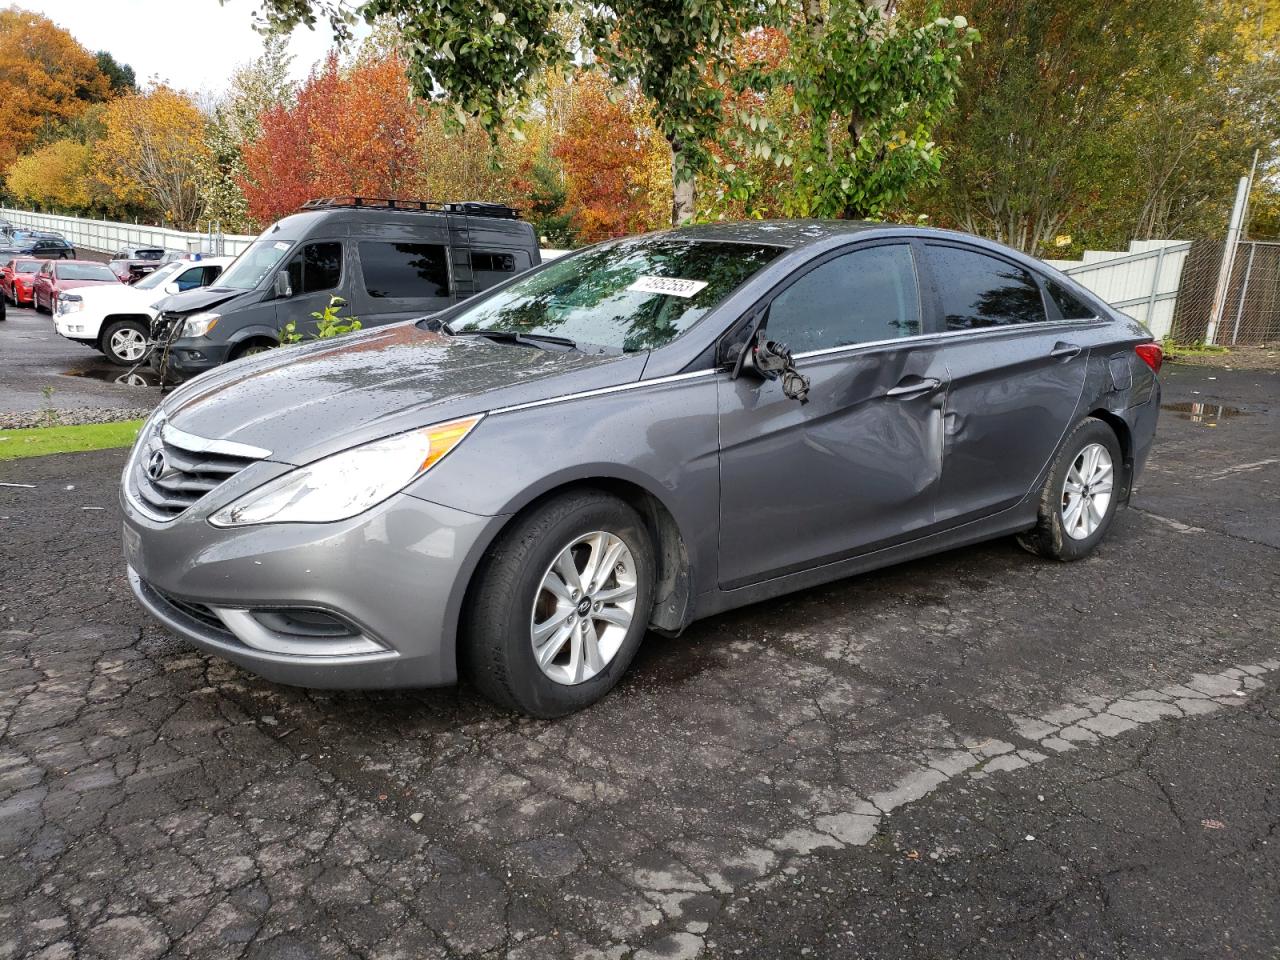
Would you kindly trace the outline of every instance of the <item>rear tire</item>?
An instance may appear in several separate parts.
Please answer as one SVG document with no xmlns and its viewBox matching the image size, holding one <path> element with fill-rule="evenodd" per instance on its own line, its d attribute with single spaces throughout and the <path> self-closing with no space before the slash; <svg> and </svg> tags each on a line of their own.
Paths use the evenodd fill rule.
<svg viewBox="0 0 1280 960">
<path fill-rule="evenodd" d="M 118 366 L 131 367 L 136 365 L 146 356 L 149 331 L 137 320 L 121 320 L 110 323 L 102 332 L 100 338 L 101 349 L 110 362 Z"/>
<path fill-rule="evenodd" d="M 564 716 L 598 701 L 614 687 L 630 663 L 646 632 L 653 601 L 655 562 L 651 539 L 639 514 L 625 502 L 602 492 L 582 491 L 558 496 L 517 520 L 489 552 L 477 573 L 464 614 L 460 649 L 465 671 L 481 693 L 497 704 L 543 719 Z"/>
<path fill-rule="evenodd" d="M 1037 525 L 1031 531 L 1018 535 L 1018 541 L 1026 550 L 1048 559 L 1075 561 L 1089 556 L 1106 536 L 1119 505 L 1124 467 L 1121 449 L 1115 432 L 1103 421 L 1090 417 L 1081 421 L 1066 439 L 1053 463 L 1041 492 Z"/>
</svg>

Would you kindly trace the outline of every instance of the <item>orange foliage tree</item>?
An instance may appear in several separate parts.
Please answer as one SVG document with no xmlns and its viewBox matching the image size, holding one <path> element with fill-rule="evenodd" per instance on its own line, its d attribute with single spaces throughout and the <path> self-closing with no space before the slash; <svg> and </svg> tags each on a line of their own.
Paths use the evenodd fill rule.
<svg viewBox="0 0 1280 960">
<path fill-rule="evenodd" d="M 410 195 L 421 187 L 420 141 L 422 118 L 410 96 L 404 61 L 395 55 L 369 56 L 343 68 L 334 54 L 302 85 L 293 104 L 274 106 L 260 118 L 261 137 L 243 148 L 246 175 L 240 180 L 252 218 L 264 224 L 294 210 L 307 199 L 320 196 L 347 195 L 398 197 Z"/>
<path fill-rule="evenodd" d="M 612 88 L 610 82 L 599 74 L 583 72 L 573 78 L 562 133 L 556 138 L 552 153 L 561 163 L 567 183 L 567 207 L 573 211 L 573 224 L 580 239 L 586 243 L 652 229 L 669 223 L 668 198 L 671 190 L 669 151 L 664 138 L 656 131 L 640 98 L 627 88 Z"/>
<path fill-rule="evenodd" d="M 0 10 L 0 171 L 7 169 L 17 157 L 35 145 L 43 133 L 77 116 L 91 103 L 107 99 L 110 94 L 110 82 L 100 68 L 97 60 L 66 31 L 47 18 L 15 7 Z"/>
</svg>

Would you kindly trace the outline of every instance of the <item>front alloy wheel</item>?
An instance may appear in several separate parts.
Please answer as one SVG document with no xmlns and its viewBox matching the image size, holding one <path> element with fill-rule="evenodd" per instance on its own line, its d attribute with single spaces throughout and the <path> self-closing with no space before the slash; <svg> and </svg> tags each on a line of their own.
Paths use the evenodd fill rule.
<svg viewBox="0 0 1280 960">
<path fill-rule="evenodd" d="M 530 635 L 534 655 L 541 671 L 556 683 L 572 685 L 592 679 L 613 660 L 625 639 L 633 619 L 637 593 L 635 561 L 625 542 L 610 532 L 595 531 L 574 540 L 563 549 L 545 572 L 531 615 Z"/>
<path fill-rule="evenodd" d="M 496 703 L 542 718 L 558 717 L 583 708 L 606 695 L 625 671 L 646 633 L 653 601 L 656 562 L 649 532 L 639 513 L 630 504 L 602 491 L 587 489 L 567 492 L 534 506 L 515 519 L 488 551 L 471 587 L 461 626 L 460 658 L 468 676 L 479 690 Z"/>
</svg>

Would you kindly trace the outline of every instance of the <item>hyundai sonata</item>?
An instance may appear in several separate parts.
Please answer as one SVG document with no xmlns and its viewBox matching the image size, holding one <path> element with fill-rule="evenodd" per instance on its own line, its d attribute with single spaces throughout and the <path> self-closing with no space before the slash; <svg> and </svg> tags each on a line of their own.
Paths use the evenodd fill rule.
<svg viewBox="0 0 1280 960">
<path fill-rule="evenodd" d="M 453 683 L 462 672 L 497 703 L 548 718 L 587 706 L 615 686 L 648 631 L 676 634 L 700 617 L 926 554 L 1009 534 L 1041 557 L 1073 561 L 1094 551 L 1128 497 L 1151 446 L 1159 405 L 1161 352 L 1146 329 L 1039 261 L 962 233 L 844 222 L 767 222 L 699 226 L 608 242 L 552 262 L 426 319 L 274 351 L 204 374 L 170 395 L 144 427 L 123 475 L 124 543 L 129 579 L 140 603 L 176 634 L 274 681 L 318 687 L 404 687 Z M 354 257 L 340 268 L 360 275 Z"/>
</svg>

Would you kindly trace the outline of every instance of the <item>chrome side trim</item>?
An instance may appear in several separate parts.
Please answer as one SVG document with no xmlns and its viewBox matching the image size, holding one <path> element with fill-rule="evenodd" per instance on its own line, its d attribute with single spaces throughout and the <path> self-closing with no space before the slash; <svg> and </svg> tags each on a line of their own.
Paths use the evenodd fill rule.
<svg viewBox="0 0 1280 960">
<path fill-rule="evenodd" d="M 271 456 L 270 450 L 238 442 L 200 437 L 181 430 L 166 421 L 160 426 L 161 436 L 164 441 L 182 449 L 198 453 L 206 452 L 241 458 L 261 460 Z"/>
<path fill-rule="evenodd" d="M 1096 316 L 1086 319 L 1047 321 L 1042 323 L 935 332 L 826 348 L 794 354 L 796 360 L 832 355 L 894 345 L 921 343 L 940 340 L 950 340 L 964 337 L 983 339 L 997 335 L 1024 332 L 1030 333 L 1050 329 L 1056 329 L 1101 323 L 1102 318 Z"/>
<path fill-rule="evenodd" d="M 655 386 L 712 376 L 721 371 L 709 369 L 665 376 L 563 395 L 490 410 L 488 415 L 496 415 L 582 399 L 624 392 Z"/>
</svg>

